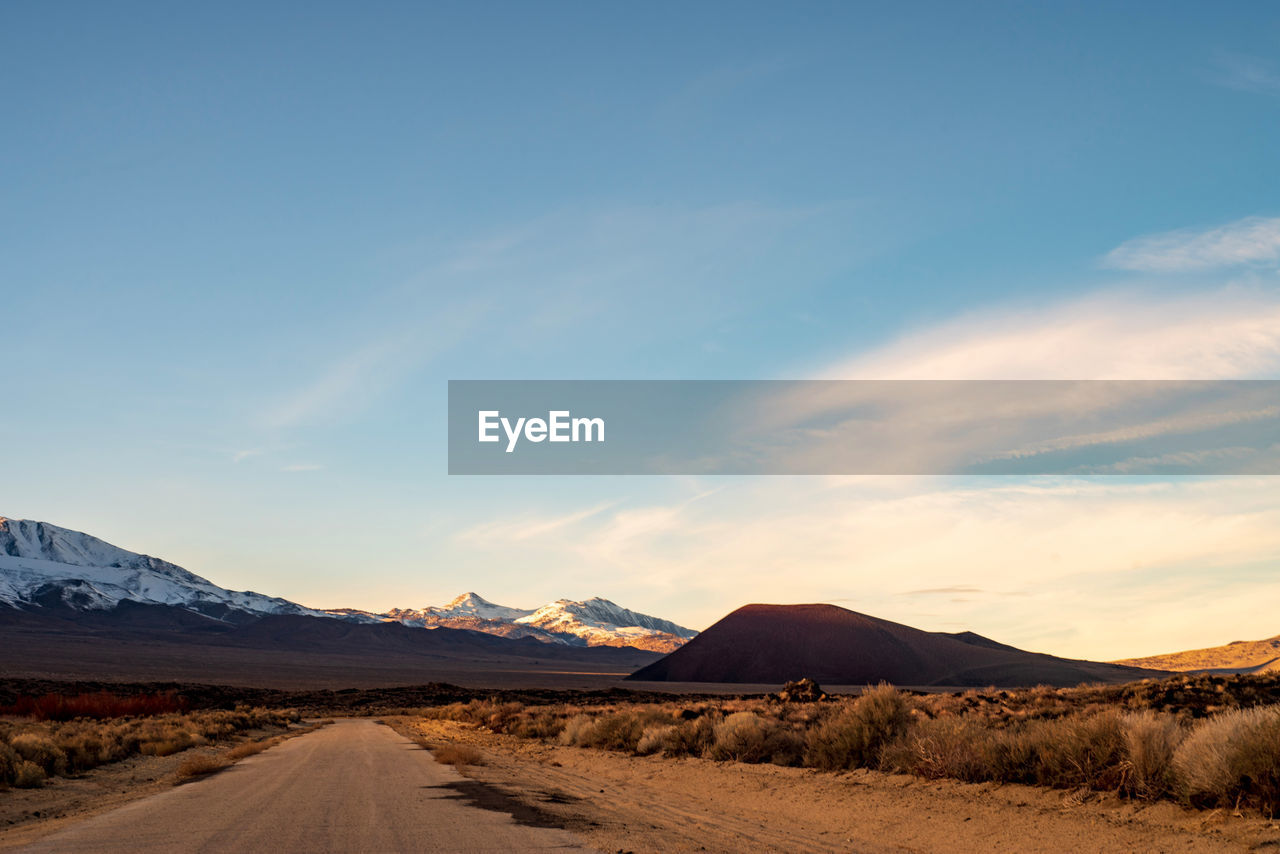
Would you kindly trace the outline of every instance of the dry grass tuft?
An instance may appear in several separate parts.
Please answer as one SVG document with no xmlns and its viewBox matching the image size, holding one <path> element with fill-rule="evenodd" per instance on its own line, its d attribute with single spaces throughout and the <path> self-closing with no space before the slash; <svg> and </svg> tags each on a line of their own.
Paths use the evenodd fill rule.
<svg viewBox="0 0 1280 854">
<path fill-rule="evenodd" d="M 1126 715 L 1123 720 L 1126 755 L 1132 776 L 1129 787 L 1134 794 L 1148 800 L 1164 797 L 1174 790 L 1176 783 L 1173 762 L 1174 755 L 1188 732 L 1174 717 L 1146 711 Z"/>
<path fill-rule="evenodd" d="M 207 754 L 195 754 L 185 759 L 179 766 L 176 772 L 179 783 L 218 772 L 230 766 L 233 763 L 224 757 Z"/>
<path fill-rule="evenodd" d="M 484 764 L 483 756 L 479 750 L 469 745 L 461 744 L 449 744 L 434 748 L 432 753 L 436 761 L 442 764 L 457 766 L 480 765 Z"/>
<path fill-rule="evenodd" d="M 258 754 L 280 743 L 281 738 L 275 738 L 253 741 L 247 741 L 233 747 L 224 754 L 227 759 L 233 762 Z"/>
</svg>

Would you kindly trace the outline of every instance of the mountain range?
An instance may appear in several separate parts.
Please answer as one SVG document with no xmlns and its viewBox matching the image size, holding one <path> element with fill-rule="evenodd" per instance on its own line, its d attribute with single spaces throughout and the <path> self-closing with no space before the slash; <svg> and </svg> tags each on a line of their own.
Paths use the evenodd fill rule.
<svg viewBox="0 0 1280 854">
<path fill-rule="evenodd" d="M 379 613 L 349 608 L 318 609 L 253 592 L 230 591 L 165 560 L 121 549 L 92 536 L 43 522 L 0 518 L 0 602 L 16 608 L 60 607 L 82 612 L 111 610 L 126 602 L 182 608 L 219 621 L 238 625 L 263 616 L 306 616 L 370 625 L 395 622 L 411 628 L 445 628 L 475 631 L 513 639 L 530 638 L 542 642 L 561 645 L 626 647 L 670 653 L 697 633 L 660 618 L 634 612 L 601 597 L 580 601 L 561 599 L 532 610 L 496 605 L 469 591 L 445 605 L 417 609 L 401 608 Z"/>
<path fill-rule="evenodd" d="M 349 609 L 329 609 L 326 614 L 371 622 L 398 622 L 411 626 L 432 628 L 440 626 L 484 632 L 506 637 L 530 637 L 544 641 L 574 645 L 630 647 L 660 652 L 672 652 L 697 633 L 667 620 L 635 612 L 599 597 L 581 601 L 560 599 L 536 609 L 520 609 L 491 603 L 472 591 L 457 597 L 446 605 L 416 609 L 395 609 L 381 614 Z"/>
<path fill-rule="evenodd" d="M 98 678 L 332 688 L 448 681 L 463 685 L 609 689 L 622 677 L 638 682 L 776 685 L 805 676 L 836 687 L 887 681 L 902 686 L 935 687 L 1073 685 L 1085 682 L 1126 682 L 1236 659 L 1271 665 L 1277 640 L 1185 654 L 1188 668 L 1164 658 L 1105 664 L 1025 651 L 970 632 L 929 632 L 827 604 L 742 606 L 701 633 L 597 598 L 580 601 L 560 599 L 534 610 L 499 605 L 469 591 L 444 605 L 374 612 L 349 608 L 317 609 L 255 592 L 227 590 L 168 561 L 118 548 L 92 536 L 47 523 L 0 518 L 0 676 L 35 678 Z"/>
</svg>

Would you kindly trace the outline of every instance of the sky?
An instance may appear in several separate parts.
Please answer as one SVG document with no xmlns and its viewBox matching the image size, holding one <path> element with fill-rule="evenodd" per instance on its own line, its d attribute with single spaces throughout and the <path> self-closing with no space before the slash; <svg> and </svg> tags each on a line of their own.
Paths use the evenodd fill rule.
<svg viewBox="0 0 1280 854">
<path fill-rule="evenodd" d="M 1280 601 L 1280 478 L 448 477 L 444 410 L 448 379 L 1280 378 L 1280 10 L 1268 3 L 947 4 L 237 3 L 11 3 L 0 6 L 0 303 L 5 381 L 0 403 L 0 515 L 48 521 L 173 561 L 218 583 L 324 607 L 423 607 L 468 590 L 517 607 L 596 595 L 700 629 L 746 601 L 826 601 L 933 630 L 968 628 L 1029 649 L 1111 659 L 1276 635 Z"/>
</svg>

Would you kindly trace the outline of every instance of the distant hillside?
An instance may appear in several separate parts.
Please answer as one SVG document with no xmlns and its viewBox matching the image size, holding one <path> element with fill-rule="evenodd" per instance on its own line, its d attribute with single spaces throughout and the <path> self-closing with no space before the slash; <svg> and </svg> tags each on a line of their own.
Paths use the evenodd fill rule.
<svg viewBox="0 0 1280 854">
<path fill-rule="evenodd" d="M 1226 670 L 1240 672 L 1262 672 L 1280 669 L 1280 635 L 1268 639 L 1253 641 L 1235 641 L 1223 646 L 1117 661 L 1116 664 L 1139 667 L 1146 667 L 1172 671 Z"/>
<path fill-rule="evenodd" d="M 971 633 L 949 634 L 928 632 L 825 604 L 795 605 L 752 604 L 737 609 L 674 652 L 632 674 L 628 679 L 646 681 L 745 683 L 778 683 L 806 676 L 830 684 L 868 684 L 884 681 L 903 686 L 1026 686 L 1040 684 L 1066 686 L 1089 682 L 1115 683 L 1162 675 L 1153 671 L 1096 662 L 1070 660 L 1019 650 Z"/>
</svg>

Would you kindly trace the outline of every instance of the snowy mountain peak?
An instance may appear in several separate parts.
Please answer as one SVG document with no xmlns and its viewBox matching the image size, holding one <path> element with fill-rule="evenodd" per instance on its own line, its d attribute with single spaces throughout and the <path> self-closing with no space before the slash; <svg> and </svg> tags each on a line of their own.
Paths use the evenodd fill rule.
<svg viewBox="0 0 1280 854">
<path fill-rule="evenodd" d="M 554 634 L 573 636 L 591 645 L 629 646 L 666 652 L 673 651 L 697 633 L 669 621 L 632 611 L 599 596 L 583 601 L 560 599 L 516 620 L 516 624 L 535 627 Z"/>
<path fill-rule="evenodd" d="M 147 564 L 152 558 L 119 548 L 89 535 L 43 522 L 0 517 L 0 555 L 12 557 L 45 560 L 73 566 L 92 567 L 121 567 Z"/>
<path fill-rule="evenodd" d="M 549 631 L 568 632 L 590 640 L 592 636 L 622 633 L 629 636 L 666 635 L 681 639 L 691 638 L 697 633 L 667 620 L 635 612 L 620 606 L 610 600 L 595 597 L 584 601 L 559 599 L 516 621 L 523 624 L 534 625 Z"/>
<path fill-rule="evenodd" d="M 229 591 L 166 561 L 122 549 L 86 534 L 47 523 L 0 517 L 0 602 L 20 606 L 60 603 L 80 610 L 113 608 L 123 601 L 177 606 L 216 616 L 230 610 L 263 614 L 320 614 L 289 601 L 250 592 Z"/>
<path fill-rule="evenodd" d="M 532 611 L 498 605 L 487 600 L 473 592 L 467 592 L 455 598 L 443 607 L 430 607 L 423 609 L 423 614 L 435 617 L 468 617 L 491 620 L 514 621 L 531 613 Z"/>
</svg>

